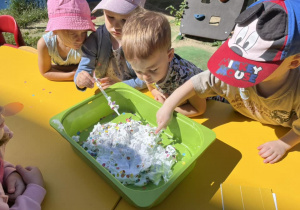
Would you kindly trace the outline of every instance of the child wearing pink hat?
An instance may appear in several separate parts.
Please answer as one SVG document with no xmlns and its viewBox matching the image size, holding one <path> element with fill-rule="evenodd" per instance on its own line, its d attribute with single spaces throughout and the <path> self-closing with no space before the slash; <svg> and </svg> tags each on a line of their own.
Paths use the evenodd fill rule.
<svg viewBox="0 0 300 210">
<path fill-rule="evenodd" d="M 101 84 L 104 89 L 117 82 L 123 82 L 135 88 L 140 89 L 147 87 L 142 80 L 138 79 L 135 73 L 131 68 L 125 58 L 121 47 L 122 29 L 127 18 L 134 13 L 142 9 L 145 3 L 145 0 L 103 0 L 94 8 L 93 12 L 99 9 L 103 9 L 105 20 L 105 24 L 98 27 L 97 31 L 94 32 L 87 38 L 82 47 L 83 55 L 75 75 L 74 80 L 77 88 L 82 91 L 88 88 L 93 88 L 95 81 L 92 76 L 94 72 L 101 83 Z"/>
<path fill-rule="evenodd" d="M 37 210 L 41 210 L 41 202 L 43 201 L 46 191 L 44 188 L 44 183 L 42 175 L 39 169 L 35 167 L 28 167 L 24 168 L 21 166 L 16 166 L 16 168 L 12 165 L 4 160 L 4 154 L 6 145 L 9 141 L 12 138 L 13 134 L 10 130 L 5 124 L 4 113 L 4 107 L 0 106 L 0 209 L 2 210 L 11 209 L 18 210 L 24 209 Z M 7 205 L 8 200 L 14 204 L 9 208 L 8 203 Z M 6 193 L 3 188 L 7 189 Z"/>
<path fill-rule="evenodd" d="M 94 23 L 91 20 L 90 9 L 86 0 L 48 0 L 47 5 L 49 19 L 46 30 L 48 32 L 41 37 L 37 44 L 38 56 L 38 64 L 40 72 L 44 77 L 50 80 L 62 81 L 63 80 L 73 80 L 77 67 L 81 59 L 81 46 L 86 38 L 87 36 L 87 31 L 95 31 Z"/>
</svg>

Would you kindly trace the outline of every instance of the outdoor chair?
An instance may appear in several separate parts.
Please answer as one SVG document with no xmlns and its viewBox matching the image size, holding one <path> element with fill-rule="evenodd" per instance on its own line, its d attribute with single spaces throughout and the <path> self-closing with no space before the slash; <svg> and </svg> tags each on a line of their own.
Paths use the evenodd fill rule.
<svg viewBox="0 0 300 210">
<path fill-rule="evenodd" d="M 0 46 L 3 45 L 10 46 L 16 48 L 20 47 L 21 46 L 25 46 L 25 43 L 22 37 L 21 31 L 20 30 L 15 20 L 12 16 L 6 15 L 1 15 L 0 18 Z M 5 39 L 2 33 L 2 32 L 6 32 L 14 34 L 14 37 L 16 45 L 14 45 L 6 43 Z"/>
</svg>

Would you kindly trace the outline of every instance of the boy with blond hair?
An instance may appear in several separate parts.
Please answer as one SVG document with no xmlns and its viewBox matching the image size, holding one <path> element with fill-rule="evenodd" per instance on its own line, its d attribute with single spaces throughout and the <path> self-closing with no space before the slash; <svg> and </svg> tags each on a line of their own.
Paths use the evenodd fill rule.
<svg viewBox="0 0 300 210">
<path fill-rule="evenodd" d="M 129 17 L 126 22 L 123 29 L 122 46 L 126 59 L 130 63 L 138 78 L 146 82 L 148 88 L 156 100 L 163 103 L 169 95 L 171 95 L 176 89 L 187 81 L 193 76 L 203 71 L 195 66 L 195 65 L 175 54 L 173 48 L 171 48 L 171 30 L 170 25 L 167 19 L 163 14 L 151 11 L 144 10 Z M 178 112 L 190 117 L 202 114 L 206 108 L 206 100 L 198 97 L 194 96 L 179 105 L 174 109 Z"/>
<path fill-rule="evenodd" d="M 162 107 L 157 113 L 157 119 L 158 127 L 156 133 L 161 129 L 166 127 L 172 117 L 172 113 L 177 104 L 192 97 L 198 96 L 203 98 L 209 96 L 220 95 L 226 98 L 235 110 L 248 117 L 264 124 L 278 125 L 291 128 L 285 135 L 274 141 L 270 141 L 258 146 L 259 154 L 264 160 L 264 163 L 274 163 L 280 160 L 288 150 L 300 142 L 300 73 L 299 69 L 300 63 L 300 0 L 262 0 L 253 4 L 236 19 L 237 24 L 232 37 L 223 44 L 208 61 L 208 69 L 210 70 L 197 75 L 174 92 L 166 101 Z"/>
</svg>

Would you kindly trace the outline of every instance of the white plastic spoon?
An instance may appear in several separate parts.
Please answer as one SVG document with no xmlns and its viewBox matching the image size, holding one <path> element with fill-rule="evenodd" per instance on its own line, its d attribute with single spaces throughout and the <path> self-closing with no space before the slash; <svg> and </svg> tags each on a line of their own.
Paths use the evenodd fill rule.
<svg viewBox="0 0 300 210">
<path fill-rule="evenodd" d="M 105 91 L 103 89 L 100 82 L 99 82 L 97 77 L 95 76 L 95 72 L 93 73 L 93 77 L 95 80 L 96 84 L 100 90 L 107 100 L 108 102 L 108 104 L 112 110 L 113 110 L 119 115 L 120 115 L 118 111 L 119 107 L 120 106 L 116 104 L 115 101 L 111 101 L 111 97 L 107 95 Z"/>
</svg>

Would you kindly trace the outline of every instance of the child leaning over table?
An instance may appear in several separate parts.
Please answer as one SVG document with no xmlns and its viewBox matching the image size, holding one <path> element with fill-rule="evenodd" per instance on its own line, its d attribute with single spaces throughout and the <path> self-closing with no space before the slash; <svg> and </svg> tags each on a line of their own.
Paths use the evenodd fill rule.
<svg viewBox="0 0 300 210">
<path fill-rule="evenodd" d="M 122 46 L 126 58 L 137 75 L 140 79 L 145 81 L 149 89 L 156 100 L 164 104 L 165 99 L 176 89 L 192 77 L 202 71 L 190 62 L 173 53 L 175 48 L 171 48 L 171 30 L 170 25 L 166 17 L 160 13 L 145 10 L 134 14 L 128 18 L 123 29 Z M 188 99 L 189 100 L 175 108 L 175 110 L 189 117 L 200 115 L 206 110 L 206 100 L 195 96 Z"/>
<path fill-rule="evenodd" d="M 248 117 L 258 121 L 264 124 L 279 125 L 292 128 L 291 130 L 277 140 L 268 142 L 258 146 L 259 154 L 264 159 L 264 163 L 274 163 L 281 159 L 288 150 L 300 142 L 300 73 L 299 69 L 300 63 L 300 1 L 290 0 L 263 0 L 253 4 L 236 19 L 237 26 L 235 28 L 233 36 L 222 45 L 209 60 L 208 65 L 209 71 L 198 74 L 175 91 L 165 102 L 161 108 L 157 113 L 157 119 L 158 127 L 156 133 L 161 129 L 166 127 L 172 116 L 172 112 L 177 105 L 191 97 L 197 96 L 204 98 L 209 96 L 220 95 L 226 98 L 235 110 Z"/>
<path fill-rule="evenodd" d="M 3 115 L 4 109 L 1 105 L 0 107 L 0 209 L 3 210 L 7 209 L 20 210 L 37 210 L 41 209 L 41 203 L 43 200 L 46 193 L 45 189 L 43 187 L 44 184 L 42 175 L 38 168 L 34 167 L 29 167 L 23 168 L 22 166 L 18 166 L 14 167 L 3 159 L 6 145 L 11 138 L 12 138 L 13 134 L 5 124 Z M 13 194 L 9 194 L 7 196 L 3 188 L 7 188 L 7 192 L 12 191 L 11 193 L 16 192 Z M 15 203 L 9 208 L 7 202 L 9 201 Z M 12 200 L 13 197 L 16 200 Z"/>
<path fill-rule="evenodd" d="M 102 0 L 93 10 L 93 12 L 99 9 L 103 9 L 105 24 L 98 27 L 97 31 L 92 33 L 86 40 L 82 47 L 83 55 L 75 75 L 74 80 L 76 86 L 79 90 L 83 90 L 94 87 L 94 79 L 92 76 L 94 72 L 97 79 L 98 77 L 103 89 L 104 89 L 117 82 L 123 81 L 125 83 L 137 89 L 141 89 L 145 87 L 144 82 L 138 79 L 133 71 L 131 70 L 126 61 L 121 47 L 122 29 L 124 24 L 128 17 L 129 17 L 136 12 L 143 9 L 145 0 Z"/>
<path fill-rule="evenodd" d="M 81 46 L 86 38 L 89 30 L 95 31 L 94 23 L 91 20 L 90 9 L 86 0 L 48 0 L 47 3 L 48 15 L 49 19 L 46 30 L 50 32 L 43 35 L 38 42 L 37 46 L 38 54 L 38 64 L 40 72 L 44 77 L 50 80 L 60 81 L 73 80 L 76 70 L 81 59 Z"/>
</svg>

